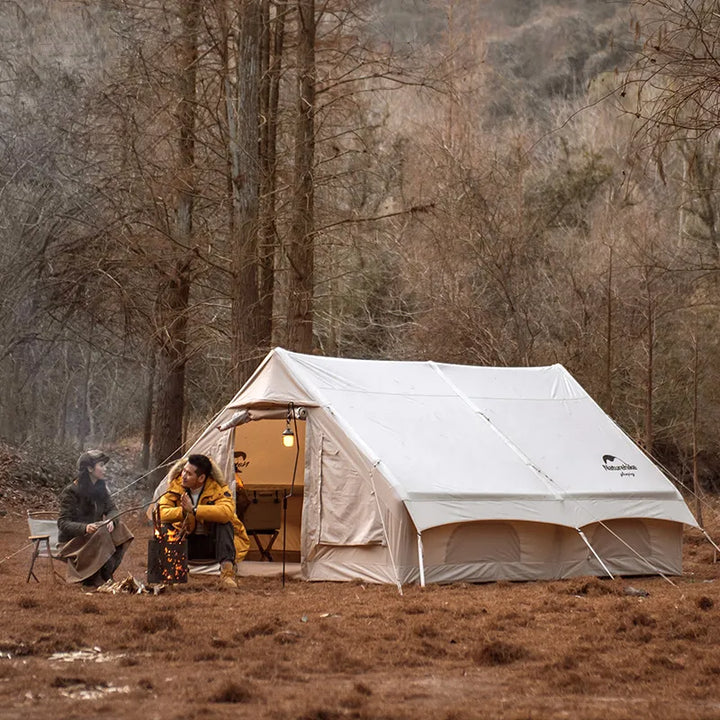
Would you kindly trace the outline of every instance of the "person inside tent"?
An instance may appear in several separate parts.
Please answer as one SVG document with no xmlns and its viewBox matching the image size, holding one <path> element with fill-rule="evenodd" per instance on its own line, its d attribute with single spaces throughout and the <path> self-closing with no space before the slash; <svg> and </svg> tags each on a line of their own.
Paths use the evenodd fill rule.
<svg viewBox="0 0 720 720">
<path fill-rule="evenodd" d="M 234 470 L 235 484 L 236 506 L 236 513 L 239 520 L 244 523 L 246 510 L 251 505 L 251 500 L 248 493 L 245 488 L 241 470 L 249 464 L 246 453 L 242 451 L 234 451 Z"/>
<path fill-rule="evenodd" d="M 83 586 L 97 587 L 112 579 L 133 536 L 129 529 L 117 519 L 118 512 L 105 483 L 106 464 L 110 457 L 100 450 L 89 450 L 81 455 L 77 462 L 78 477 L 61 492 L 58 525 L 59 556 L 67 561 L 67 581 L 71 583 L 82 582 Z"/>
<path fill-rule="evenodd" d="M 201 454 L 194 454 L 176 464 L 169 473 L 170 481 L 168 489 L 158 501 L 160 523 L 171 525 L 177 530 L 185 533 L 188 541 L 188 560 L 215 560 L 221 566 L 221 584 L 225 587 L 237 587 L 236 574 L 236 564 L 244 559 L 250 547 L 249 539 L 243 525 L 237 517 L 233 499 L 222 472 L 210 458 Z"/>
</svg>

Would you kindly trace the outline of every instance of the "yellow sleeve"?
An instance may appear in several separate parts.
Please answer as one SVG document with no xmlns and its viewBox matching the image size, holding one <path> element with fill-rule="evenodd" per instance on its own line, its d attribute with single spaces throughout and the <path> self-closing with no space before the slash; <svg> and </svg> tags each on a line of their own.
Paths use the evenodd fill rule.
<svg viewBox="0 0 720 720">
<path fill-rule="evenodd" d="M 179 503 L 180 499 L 179 495 L 175 493 L 165 493 L 158 502 L 160 517 L 160 522 L 164 524 L 174 524 L 182 522 L 183 518 L 183 510 Z"/>
</svg>

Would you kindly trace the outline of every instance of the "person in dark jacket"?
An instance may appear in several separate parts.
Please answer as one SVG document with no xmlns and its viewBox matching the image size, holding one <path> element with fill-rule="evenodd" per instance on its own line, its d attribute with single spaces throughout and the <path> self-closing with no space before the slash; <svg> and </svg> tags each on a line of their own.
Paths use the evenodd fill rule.
<svg viewBox="0 0 720 720">
<path fill-rule="evenodd" d="M 109 457 L 100 450 L 91 450 L 82 454 L 78 461 L 78 477 L 61 492 L 58 522 L 60 550 L 59 555 L 68 561 L 67 581 L 96 587 L 113 578 L 113 574 L 118 567 L 133 536 L 127 527 L 116 519 L 118 512 L 105 484 L 105 467 Z"/>
</svg>

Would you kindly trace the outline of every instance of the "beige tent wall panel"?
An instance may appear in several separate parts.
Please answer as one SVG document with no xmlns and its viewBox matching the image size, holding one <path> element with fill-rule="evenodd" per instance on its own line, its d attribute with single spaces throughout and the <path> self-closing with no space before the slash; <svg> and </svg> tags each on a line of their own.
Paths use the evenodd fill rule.
<svg viewBox="0 0 720 720">
<path fill-rule="evenodd" d="M 303 576 L 310 581 L 341 581 L 358 580 L 375 583 L 396 583 L 395 571 L 389 557 L 387 546 L 372 545 L 363 547 L 342 547 L 317 545 L 313 548 L 311 560 L 303 563 Z"/>
<path fill-rule="evenodd" d="M 589 541 L 608 568 L 613 574 L 624 575 L 638 574 L 643 575 L 662 573 L 676 575 L 682 574 L 682 543 L 683 527 L 681 523 L 666 520 L 648 519 L 617 519 L 606 521 L 602 524 L 593 524 L 583 529 Z"/>
<path fill-rule="evenodd" d="M 241 473 L 245 487 L 249 489 L 254 487 L 275 488 L 285 488 L 291 485 L 296 453 L 296 447 L 287 448 L 282 445 L 282 433 L 286 426 L 285 420 L 274 420 L 266 419 L 247 423 L 234 429 L 234 450 L 247 453 Z M 297 421 L 297 428 L 300 451 L 295 482 L 296 488 L 302 488 L 304 481 L 303 477 L 305 437 L 305 421 Z"/>
<path fill-rule="evenodd" d="M 319 543 L 326 545 L 357 545 L 380 544 L 384 539 L 382 526 L 372 484 L 363 479 L 359 471 L 347 458 L 347 452 L 330 437 L 323 434 L 321 438 L 319 488 Z"/>
<path fill-rule="evenodd" d="M 475 582 L 506 580 L 542 580 L 606 574 L 575 529 L 549 524 L 512 521 L 505 522 L 489 521 L 455 524 L 434 528 L 423 533 L 426 581 L 443 583 L 460 581 Z M 681 570 L 682 525 L 674 522 L 645 519 L 624 519 L 604 523 L 631 546 L 635 545 L 644 550 L 641 554 L 650 564 L 627 548 L 601 525 L 588 526 L 584 531 L 589 540 L 611 572 L 618 575 L 642 575 L 664 573 L 679 574 Z M 419 571 L 405 566 L 403 573 L 408 581 L 415 582 L 419 579 Z"/>
<path fill-rule="evenodd" d="M 418 567 L 418 554 L 417 531 L 404 503 L 400 499 L 393 488 L 379 473 L 374 480 L 379 505 L 382 509 L 382 519 L 387 536 L 392 560 L 397 572 L 398 582 L 402 584 L 409 582 L 412 574 Z"/>
<path fill-rule="evenodd" d="M 354 445 L 342 432 L 325 410 L 318 408 L 309 413 L 307 424 L 308 445 L 306 449 L 307 457 L 305 472 L 305 503 L 303 513 L 303 554 L 309 561 L 315 557 L 314 548 L 318 545 L 362 546 L 385 543 L 385 537 L 372 476 L 373 470 Z"/>
</svg>

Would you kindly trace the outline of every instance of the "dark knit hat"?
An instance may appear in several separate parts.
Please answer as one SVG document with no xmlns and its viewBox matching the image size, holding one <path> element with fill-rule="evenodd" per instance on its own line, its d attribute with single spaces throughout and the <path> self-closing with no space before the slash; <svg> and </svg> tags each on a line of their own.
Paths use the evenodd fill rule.
<svg viewBox="0 0 720 720">
<path fill-rule="evenodd" d="M 110 459 L 108 455 L 99 450 L 88 450 L 79 457 L 77 464 L 78 472 L 86 468 L 93 468 L 98 462 L 107 463 Z"/>
</svg>

